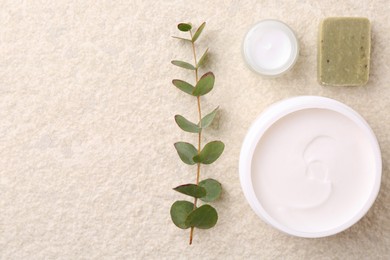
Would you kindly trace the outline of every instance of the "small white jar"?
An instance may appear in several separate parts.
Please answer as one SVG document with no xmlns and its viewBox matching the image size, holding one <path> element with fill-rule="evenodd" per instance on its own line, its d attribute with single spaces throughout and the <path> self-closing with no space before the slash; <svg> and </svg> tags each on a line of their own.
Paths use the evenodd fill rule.
<svg viewBox="0 0 390 260">
<path fill-rule="evenodd" d="M 381 153 L 376 137 L 367 122 L 356 112 L 344 104 L 328 98 L 312 96 L 302 96 L 281 101 L 268 108 L 257 118 L 246 135 L 241 149 L 239 167 L 240 180 L 244 195 L 252 208 L 259 217 L 272 226 L 288 234 L 301 237 L 323 237 L 335 234 L 349 228 L 363 217 L 375 201 L 380 187 L 382 168 Z"/>
<path fill-rule="evenodd" d="M 242 49 L 243 49 L 243 57 L 250 69 L 264 76 L 275 77 L 282 75 L 292 68 L 298 58 L 299 52 L 299 46 L 297 38 L 291 28 L 283 22 L 276 20 L 262 20 L 251 28 L 245 36 Z"/>
</svg>

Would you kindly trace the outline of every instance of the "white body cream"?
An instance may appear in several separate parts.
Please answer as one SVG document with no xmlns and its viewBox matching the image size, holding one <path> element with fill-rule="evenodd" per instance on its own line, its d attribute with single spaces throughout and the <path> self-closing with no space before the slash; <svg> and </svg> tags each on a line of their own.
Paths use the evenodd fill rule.
<svg viewBox="0 0 390 260">
<path fill-rule="evenodd" d="M 369 126 L 360 115 L 346 105 L 331 99 L 320 97 L 296 97 L 277 103 L 264 112 L 255 122 L 249 131 L 244 141 L 240 157 L 240 178 L 244 194 L 255 212 L 269 224 L 289 234 L 305 237 L 319 237 L 331 235 L 344 230 L 358 221 L 368 210 L 373 203 L 379 191 L 381 175 L 381 159 L 379 146 L 375 137 Z"/>
<path fill-rule="evenodd" d="M 277 20 L 263 20 L 252 27 L 245 36 L 243 44 L 243 57 L 249 67 L 254 71 L 264 76 L 272 77 L 276 77 L 281 75 L 288 71 L 295 63 L 298 57 L 299 51 L 298 41 L 293 31 L 289 26 L 282 22 Z"/>
</svg>

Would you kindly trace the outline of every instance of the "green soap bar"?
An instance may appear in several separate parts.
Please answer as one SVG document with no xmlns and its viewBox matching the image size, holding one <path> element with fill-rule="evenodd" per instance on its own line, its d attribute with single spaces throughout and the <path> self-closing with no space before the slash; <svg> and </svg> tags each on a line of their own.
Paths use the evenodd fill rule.
<svg viewBox="0 0 390 260">
<path fill-rule="evenodd" d="M 318 42 L 318 80 L 322 85 L 345 86 L 360 86 L 366 84 L 369 78 L 370 56 L 371 35 L 370 28 L 370 21 L 366 18 L 344 17 L 333 17 L 324 19 L 320 24 Z"/>
</svg>

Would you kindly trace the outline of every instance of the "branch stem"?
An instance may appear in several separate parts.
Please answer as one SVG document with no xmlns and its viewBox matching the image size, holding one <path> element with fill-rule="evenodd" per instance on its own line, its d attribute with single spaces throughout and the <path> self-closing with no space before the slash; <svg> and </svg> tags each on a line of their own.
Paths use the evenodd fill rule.
<svg viewBox="0 0 390 260">
<path fill-rule="evenodd" d="M 200 129 L 198 135 L 198 154 L 200 154 L 201 150 L 202 129 L 201 121 L 202 117 L 201 108 L 200 96 L 198 96 L 197 99 L 197 107 L 198 113 L 199 125 Z M 199 80 L 196 54 L 195 43 L 191 40 L 193 54 L 195 63 L 195 87 Z M 200 175 L 200 163 L 197 164 L 196 181 L 196 185 L 200 184 L 199 183 Z M 191 227 L 189 244 L 191 245 L 193 239 L 194 227 Z M 197 207 L 197 198 L 195 198 L 194 201 L 194 209 L 198 208 Z M 192 40 L 193 34 L 192 36 L 192 32 L 190 29 L 190 34 Z"/>
</svg>

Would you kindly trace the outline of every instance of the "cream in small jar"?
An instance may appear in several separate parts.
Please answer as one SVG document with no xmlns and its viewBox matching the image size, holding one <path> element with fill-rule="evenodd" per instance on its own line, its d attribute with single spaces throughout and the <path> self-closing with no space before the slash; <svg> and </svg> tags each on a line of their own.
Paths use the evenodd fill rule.
<svg viewBox="0 0 390 260">
<path fill-rule="evenodd" d="M 256 72 L 262 75 L 272 77 L 276 77 L 281 75 L 288 71 L 295 63 L 297 59 L 299 51 L 298 41 L 292 29 L 282 22 L 275 20 L 263 20 L 252 27 L 248 32 L 245 37 L 243 45 L 243 53 L 244 59 L 249 67 Z"/>
</svg>

